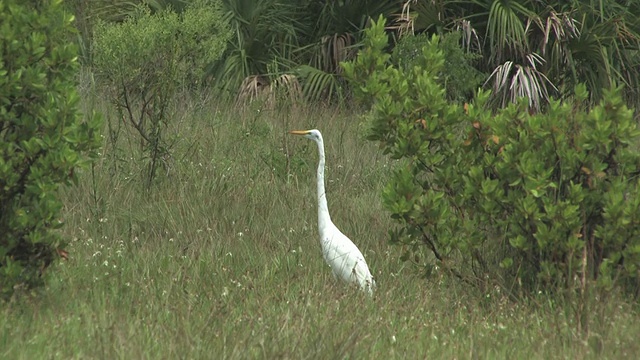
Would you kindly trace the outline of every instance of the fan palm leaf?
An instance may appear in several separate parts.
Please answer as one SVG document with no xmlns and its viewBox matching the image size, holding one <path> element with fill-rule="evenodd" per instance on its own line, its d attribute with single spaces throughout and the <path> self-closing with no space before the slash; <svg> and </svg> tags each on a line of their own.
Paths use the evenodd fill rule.
<svg viewBox="0 0 640 360">
<path fill-rule="evenodd" d="M 518 98 L 527 98 L 529 103 L 529 107 L 539 111 L 543 104 L 549 101 L 549 88 L 556 92 L 557 90 L 553 83 L 537 68 L 544 63 L 544 59 L 536 53 L 526 55 L 527 64 L 517 64 L 512 61 L 508 61 L 496 67 L 486 82 L 493 80 L 492 85 L 493 92 L 501 99 L 501 106 L 505 106 L 509 102 L 516 102 Z"/>
<path fill-rule="evenodd" d="M 305 99 L 315 102 L 324 99 L 331 101 L 332 98 L 337 97 L 339 98 L 342 93 L 342 89 L 339 78 L 336 74 L 329 73 L 308 65 L 301 65 L 296 69 L 296 73 L 302 81 L 302 93 Z"/>
<path fill-rule="evenodd" d="M 299 21 L 301 9 L 293 4 L 274 0 L 223 0 L 226 19 L 232 27 L 233 35 L 227 46 L 227 51 L 222 60 L 212 66 L 210 73 L 215 79 L 217 85 L 222 91 L 234 93 L 245 79 L 250 76 L 268 73 L 268 65 L 275 62 L 281 64 L 280 68 L 285 69 L 291 67 L 295 50 L 299 47 L 298 38 L 303 29 L 303 25 Z"/>
</svg>

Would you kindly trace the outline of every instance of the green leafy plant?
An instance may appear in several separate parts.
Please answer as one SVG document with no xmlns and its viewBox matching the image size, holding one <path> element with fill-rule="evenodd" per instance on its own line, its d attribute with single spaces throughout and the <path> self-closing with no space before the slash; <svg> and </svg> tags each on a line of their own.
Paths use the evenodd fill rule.
<svg viewBox="0 0 640 360">
<path fill-rule="evenodd" d="M 472 66 L 482 57 L 478 54 L 464 51 L 461 45 L 462 32 L 449 32 L 439 37 L 439 47 L 442 49 L 445 62 L 442 73 L 439 75 L 445 87 L 447 98 L 453 101 L 462 101 L 471 99 L 476 90 L 480 87 L 487 76 Z M 414 66 L 418 66 L 421 60 L 417 58 L 422 57 L 422 47 L 432 39 L 429 36 L 424 34 L 412 35 L 407 34 L 401 37 L 393 50 L 391 61 L 403 70 L 408 71 Z"/>
<path fill-rule="evenodd" d="M 172 116 L 171 105 L 180 91 L 184 89 L 195 90 L 201 82 L 207 66 L 221 56 L 230 33 L 217 1 L 200 0 L 192 2 L 180 15 L 170 9 L 152 14 L 148 11 L 141 11 L 121 23 L 99 23 L 95 29 L 93 50 L 94 69 L 103 82 L 120 115 L 118 119 L 111 121 L 120 122 L 123 118 L 138 136 L 148 164 L 144 179 L 147 188 L 149 188 L 165 158 L 170 157 L 170 141 L 166 138 L 165 129 Z"/>
<path fill-rule="evenodd" d="M 382 19 L 367 30 L 367 43 L 355 62 L 345 64 L 345 74 L 359 85 L 359 95 L 374 99 L 369 117 L 371 124 L 370 139 L 380 142 L 382 149 L 394 158 L 405 160 L 383 192 L 384 205 L 402 226 L 391 234 L 392 241 L 405 244 L 408 250 L 406 259 L 421 257 L 421 248 L 426 248 L 436 259 L 436 263 L 468 282 L 483 286 L 496 284 L 510 290 L 519 285 L 524 292 L 546 286 L 558 289 L 576 290 L 586 296 L 590 284 L 595 282 L 607 290 L 618 281 L 636 291 L 638 287 L 638 267 L 640 263 L 640 199 L 639 192 L 640 156 L 637 152 L 640 133 L 631 111 L 623 103 L 619 88 L 605 91 L 603 100 L 591 109 L 586 106 L 589 95 L 584 86 L 576 87 L 574 100 L 551 101 L 547 113 L 532 114 L 525 99 L 496 112 L 490 111 L 488 92 L 479 92 L 473 102 L 462 106 L 446 102 L 445 91 L 437 79 L 445 62 L 436 36 L 422 48 L 421 65 L 406 70 L 391 65 L 380 56 L 387 42 Z"/>
<path fill-rule="evenodd" d="M 76 178 L 74 170 L 85 163 L 84 153 L 90 153 L 99 146 L 99 138 L 96 130 L 99 125 L 97 117 L 82 118 L 78 112 L 78 97 L 74 81 L 77 70 L 77 48 L 69 41 L 73 33 L 72 18 L 63 8 L 60 1 L 10 1 L 0 4 L 0 99 L 0 297 L 7 298 L 20 286 L 30 287 L 41 283 L 41 272 L 57 258 L 56 250 L 63 254 L 64 242 L 56 231 L 61 225 L 59 214 L 62 204 L 58 197 L 58 189 L 62 186 L 71 185 Z"/>
<path fill-rule="evenodd" d="M 270 76 L 276 78 L 282 74 L 270 74 L 268 67 L 274 64 L 286 74 L 292 66 L 293 54 L 298 45 L 298 39 L 302 24 L 298 21 L 302 10 L 299 6 L 289 3 L 271 0 L 222 0 L 224 21 L 228 23 L 232 30 L 232 36 L 227 39 L 226 50 L 220 60 L 215 62 L 209 70 L 210 75 L 215 78 L 216 85 L 222 93 L 234 97 L 245 89 L 250 77 L 260 76 L 266 78 Z"/>
</svg>

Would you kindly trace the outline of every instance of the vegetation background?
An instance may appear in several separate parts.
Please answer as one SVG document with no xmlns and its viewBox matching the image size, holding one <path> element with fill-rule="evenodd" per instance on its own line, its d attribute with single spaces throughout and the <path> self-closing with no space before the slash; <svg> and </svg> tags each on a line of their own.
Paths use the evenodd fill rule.
<svg viewBox="0 0 640 360">
<path fill-rule="evenodd" d="M 67 242 L 68 258 L 45 271 L 46 287 L 21 290 L 1 307 L 0 357 L 7 358 L 336 358 L 633 358 L 640 354 L 637 297 L 617 288 L 605 293 L 592 292 L 582 299 L 590 304 L 588 331 L 582 328 L 575 298 L 543 289 L 514 300 L 501 286 L 476 288 L 453 277 L 425 250 L 416 257 L 402 257 L 412 245 L 389 246 L 390 232 L 395 226 L 380 196 L 395 170 L 406 164 L 386 156 L 368 139 L 370 123 L 362 116 L 371 104 L 356 102 L 340 63 L 354 59 L 362 43 L 362 30 L 381 13 L 389 20 L 387 29 L 393 40 L 390 62 L 407 69 L 433 33 L 441 35 L 447 67 L 439 74 L 449 100 L 463 105 L 480 85 L 494 90 L 490 102 L 495 110 L 524 94 L 531 112 L 544 112 L 551 96 L 571 99 L 576 83 L 586 83 L 594 105 L 611 85 L 626 84 L 623 96 L 629 105 L 637 105 L 639 10 L 633 1 L 583 1 L 557 2 L 488 0 L 474 1 L 325 1 L 291 2 L 270 0 L 174 1 L 71 0 L 64 3 L 75 14 L 81 65 L 77 78 L 83 114 L 102 113 L 102 147 L 91 167 L 78 171 L 78 185 L 61 190 L 63 225 L 59 233 Z M 99 43 L 101 31 L 186 12 L 194 4 L 216 6 L 228 32 L 217 25 L 216 60 L 192 67 L 188 57 L 156 58 L 109 67 L 107 60 L 122 42 Z M 286 136 L 287 129 L 320 128 L 327 146 L 328 201 L 336 224 L 362 249 L 379 287 L 373 300 L 333 280 L 322 259 L 317 239 L 315 184 L 316 150 L 313 143 Z M 194 69 L 194 74 L 179 78 L 150 76 L 161 81 L 138 83 L 132 94 L 150 95 L 130 103 L 123 102 L 123 75 L 141 75 L 140 69 L 157 70 L 168 64 L 170 69 Z M 207 40 L 196 37 L 195 43 L 159 41 L 156 50 L 188 54 Z M 149 34 L 165 25 L 148 25 Z M 176 24 L 176 40 L 185 31 Z M 108 78 L 106 70 L 121 77 Z"/>
</svg>

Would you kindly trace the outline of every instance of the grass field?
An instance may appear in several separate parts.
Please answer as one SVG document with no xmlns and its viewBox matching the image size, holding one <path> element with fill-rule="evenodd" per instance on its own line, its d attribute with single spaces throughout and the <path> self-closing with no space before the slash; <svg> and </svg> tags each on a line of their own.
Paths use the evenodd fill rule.
<svg viewBox="0 0 640 360">
<path fill-rule="evenodd" d="M 1 310 L 0 359 L 234 359 L 239 358 L 310 359 L 634 359 L 640 355 L 640 318 L 635 307 L 615 297 L 593 303 L 588 337 L 577 333 L 570 304 L 542 296 L 518 303 L 506 299 L 498 290 L 483 294 L 439 273 L 425 279 L 414 266 L 398 261 L 402 249 L 387 244 L 387 231 L 393 224 L 381 206 L 379 194 L 394 164 L 380 153 L 375 144 L 364 140 L 360 118 L 348 113 L 325 110 L 296 110 L 291 113 L 252 109 L 242 113 L 218 109 L 213 105 L 193 106 L 185 105 L 170 129 L 175 142 L 165 168 L 150 193 L 143 190 L 137 145 L 124 128 L 110 135 L 105 129 L 105 146 L 94 169 L 83 172 L 78 187 L 65 191 L 64 236 L 69 239 L 69 259 L 49 273 L 48 285 L 42 294 L 24 303 L 10 303 Z M 285 134 L 288 129 L 316 128 L 323 131 L 327 148 L 328 202 L 335 223 L 361 248 L 378 283 L 377 292 L 372 299 L 334 280 L 323 261 L 317 236 L 315 178 L 317 155 L 314 142 Z"/>
</svg>

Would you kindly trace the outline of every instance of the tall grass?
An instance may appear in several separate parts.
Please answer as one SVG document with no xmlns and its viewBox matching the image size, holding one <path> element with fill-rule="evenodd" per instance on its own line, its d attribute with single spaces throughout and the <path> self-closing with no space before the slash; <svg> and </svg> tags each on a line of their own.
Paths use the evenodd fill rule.
<svg viewBox="0 0 640 360">
<path fill-rule="evenodd" d="M 185 100 L 170 130 L 173 135 L 171 154 L 152 191 L 143 191 L 139 145 L 104 103 L 88 104 L 105 112 L 111 126 L 105 126 L 105 145 L 93 170 L 82 173 L 79 185 L 65 192 L 64 235 L 69 241 L 70 258 L 49 272 L 47 289 L 27 302 L 9 304 L 1 311 L 0 358 L 12 359 L 75 358 L 90 359 L 271 358 L 446 358 L 635 358 L 639 353 L 640 321 L 634 306 L 615 298 L 598 305 L 588 338 L 576 333 L 567 305 L 541 297 L 528 303 L 512 303 L 497 290 L 481 294 L 439 274 L 424 279 L 417 270 L 398 260 L 402 249 L 388 246 L 387 231 L 393 224 L 381 207 L 379 194 L 394 164 L 363 138 L 361 120 L 352 113 L 323 109 L 298 109 L 290 112 L 253 109 L 240 112 Z M 315 178 L 317 151 L 314 142 L 285 134 L 288 129 L 319 128 L 325 136 L 327 158 L 327 186 L 329 207 L 336 224 L 360 247 L 379 286 L 373 299 L 334 280 L 322 258 L 317 234 Z"/>
</svg>

